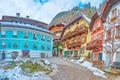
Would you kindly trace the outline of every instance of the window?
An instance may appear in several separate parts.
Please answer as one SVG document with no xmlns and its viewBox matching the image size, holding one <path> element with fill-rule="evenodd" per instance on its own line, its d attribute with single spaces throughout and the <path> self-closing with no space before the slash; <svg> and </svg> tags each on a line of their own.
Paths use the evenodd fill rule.
<svg viewBox="0 0 120 80">
<path fill-rule="evenodd" d="M 83 54 L 84 54 L 85 47 L 83 47 L 82 49 L 81 47 L 80 53 Z"/>
<path fill-rule="evenodd" d="M 47 46 L 47 49 L 50 50 L 50 48 L 51 47 Z"/>
<path fill-rule="evenodd" d="M 50 37 L 47 37 L 47 41 L 50 42 Z"/>
<path fill-rule="evenodd" d="M 45 40 L 45 35 L 42 35 L 42 38 L 40 39 Z"/>
<path fill-rule="evenodd" d="M 25 48 L 28 48 L 28 44 L 26 42 L 24 45 Z"/>
<path fill-rule="evenodd" d="M 76 44 L 77 40 L 77 39 L 75 39 L 74 41 Z"/>
<path fill-rule="evenodd" d="M 9 49 L 11 46 L 10 41 L 8 44 Z"/>
<path fill-rule="evenodd" d="M 108 30 L 107 33 L 107 38 L 110 39 L 111 37 L 111 30 Z"/>
<path fill-rule="evenodd" d="M 37 34 L 33 33 L 33 39 L 37 39 L 36 35 Z"/>
<path fill-rule="evenodd" d="M 93 30 L 96 30 L 96 26 L 93 26 Z"/>
<path fill-rule="evenodd" d="M 118 28 L 118 34 L 116 35 L 120 36 L 120 28 Z"/>
<path fill-rule="evenodd" d="M 33 48 L 37 48 L 36 44 L 33 44 Z"/>
<path fill-rule="evenodd" d="M 56 36 L 60 36 L 61 34 L 60 33 L 56 33 Z"/>
<path fill-rule="evenodd" d="M 45 49 L 44 45 L 41 45 L 41 49 L 45 50 L 43 49 Z"/>
<path fill-rule="evenodd" d="M 1 33 L 2 36 L 5 36 L 5 32 L 4 29 Z"/>
<path fill-rule="evenodd" d="M 112 15 L 111 16 L 112 18 L 117 16 L 117 8 L 116 8 L 112 10 Z"/>
<path fill-rule="evenodd" d="M 2 42 L 2 46 L 3 48 L 7 45 L 6 44 L 5 42 Z"/>
<path fill-rule="evenodd" d="M 100 27 L 100 21 L 98 24 L 98 27 Z"/>
<path fill-rule="evenodd" d="M 94 53 L 93 58 L 94 59 L 96 59 L 97 56 L 96 53 Z"/>
<path fill-rule="evenodd" d="M 85 38 L 83 36 L 81 39 L 82 44 L 83 43 L 85 42 Z"/>
<path fill-rule="evenodd" d="M 13 31 L 13 36 L 17 36 L 17 31 Z"/>
<path fill-rule="evenodd" d="M 16 38 L 17 36 L 17 31 L 13 31 L 13 37 Z"/>
<path fill-rule="evenodd" d="M 16 44 L 15 42 L 13 46 L 16 48 L 17 48 L 18 44 L 17 46 L 17 42 Z"/>
<path fill-rule="evenodd" d="M 28 38 L 28 36 L 27 32 L 24 32 L 24 38 Z"/>
</svg>

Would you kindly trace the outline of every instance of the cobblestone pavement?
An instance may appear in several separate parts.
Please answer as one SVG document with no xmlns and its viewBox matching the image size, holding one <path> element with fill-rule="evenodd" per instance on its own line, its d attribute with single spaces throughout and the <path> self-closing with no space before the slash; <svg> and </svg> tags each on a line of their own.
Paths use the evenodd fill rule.
<svg viewBox="0 0 120 80">
<path fill-rule="evenodd" d="M 50 77 L 54 80 L 114 80 L 112 79 L 107 79 L 109 78 L 106 79 L 98 76 L 92 75 L 94 74 L 90 71 L 79 65 L 75 64 L 71 62 L 58 57 L 54 57 L 52 58 L 48 58 L 48 59 L 50 62 L 58 65 L 58 72 L 54 75 L 53 75 Z"/>
</svg>

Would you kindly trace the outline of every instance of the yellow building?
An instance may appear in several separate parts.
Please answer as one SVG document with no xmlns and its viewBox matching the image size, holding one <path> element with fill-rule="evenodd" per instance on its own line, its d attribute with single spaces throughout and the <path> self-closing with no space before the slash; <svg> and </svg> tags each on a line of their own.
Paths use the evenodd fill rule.
<svg viewBox="0 0 120 80">
<path fill-rule="evenodd" d="M 70 57 L 72 56 L 77 57 L 84 56 L 88 56 L 89 50 L 86 50 L 86 44 L 89 42 L 90 36 L 89 24 L 90 20 L 83 14 L 81 14 L 81 15 L 65 26 L 65 27 L 62 33 L 61 38 L 61 42 L 65 43 L 64 44 L 64 49 L 63 53 L 64 55 L 62 56 L 66 57 Z"/>
</svg>

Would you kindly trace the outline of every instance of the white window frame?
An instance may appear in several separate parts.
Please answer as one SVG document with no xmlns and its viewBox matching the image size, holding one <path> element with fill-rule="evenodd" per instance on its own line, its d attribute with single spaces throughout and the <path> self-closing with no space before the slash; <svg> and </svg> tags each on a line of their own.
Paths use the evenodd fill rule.
<svg viewBox="0 0 120 80">
<path fill-rule="evenodd" d="M 28 37 L 28 32 L 24 32 L 24 36 Z"/>
<path fill-rule="evenodd" d="M 1 35 L 5 35 L 6 34 L 4 29 L 3 31 L 2 29 L 2 31 Z"/>
<path fill-rule="evenodd" d="M 82 44 L 83 43 L 85 42 L 85 38 L 83 36 L 81 39 Z"/>
<path fill-rule="evenodd" d="M 98 26 L 99 28 L 101 23 L 99 21 Z"/>
<path fill-rule="evenodd" d="M 16 36 L 17 36 L 17 31 L 13 31 L 13 35 Z"/>
<path fill-rule="evenodd" d="M 4 46 L 5 48 L 6 44 L 5 42 L 0 43 L 2 44 L 2 48 Z"/>
</svg>

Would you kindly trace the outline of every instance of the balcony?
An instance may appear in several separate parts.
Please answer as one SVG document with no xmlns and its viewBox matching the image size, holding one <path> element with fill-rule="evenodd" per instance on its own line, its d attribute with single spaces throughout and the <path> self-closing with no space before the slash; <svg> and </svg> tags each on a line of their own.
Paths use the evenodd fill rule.
<svg viewBox="0 0 120 80">
<path fill-rule="evenodd" d="M 53 40 L 57 40 L 60 39 L 60 36 L 55 36 L 54 35 Z"/>
<path fill-rule="evenodd" d="M 68 44 L 68 49 L 79 47 L 81 46 L 81 43 L 79 42 L 76 42 Z"/>
<path fill-rule="evenodd" d="M 86 32 L 88 32 L 88 28 L 85 26 L 83 27 L 78 28 L 78 34 L 82 34 Z"/>
<path fill-rule="evenodd" d="M 95 49 L 101 47 L 102 47 L 102 40 L 96 40 L 92 41 L 88 43 L 87 44 L 87 50 L 90 50 Z"/>
</svg>

